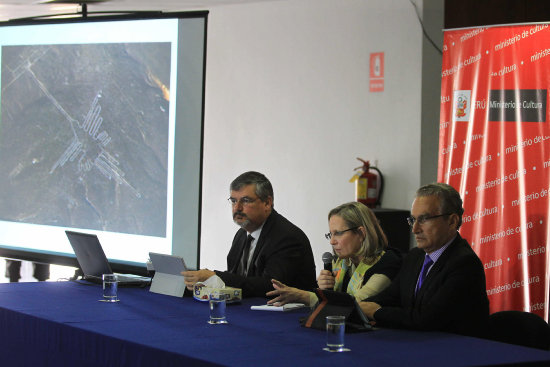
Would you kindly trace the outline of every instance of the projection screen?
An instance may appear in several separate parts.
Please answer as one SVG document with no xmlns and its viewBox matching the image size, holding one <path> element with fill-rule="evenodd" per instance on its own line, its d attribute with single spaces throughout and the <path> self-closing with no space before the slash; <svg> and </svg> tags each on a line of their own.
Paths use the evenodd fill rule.
<svg viewBox="0 0 550 367">
<path fill-rule="evenodd" d="M 201 172 L 207 12 L 165 14 L 145 19 L 93 19 L 74 21 L 0 25 L 1 101 L 0 124 L 0 256 L 77 266 L 74 255 L 64 231 L 70 230 L 97 234 L 106 254 L 116 271 L 143 272 L 149 251 L 183 256 L 190 267 L 197 266 L 199 261 Z"/>
</svg>

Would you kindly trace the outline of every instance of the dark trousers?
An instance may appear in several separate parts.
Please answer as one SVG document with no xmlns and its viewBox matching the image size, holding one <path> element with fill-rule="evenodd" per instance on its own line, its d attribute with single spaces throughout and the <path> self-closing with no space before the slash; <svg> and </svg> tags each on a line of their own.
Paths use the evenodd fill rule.
<svg viewBox="0 0 550 367">
<path fill-rule="evenodd" d="M 20 273 L 21 265 L 21 261 L 17 260 L 10 260 L 6 259 L 6 269 L 5 276 L 10 279 L 10 282 L 18 282 L 21 277 Z M 50 264 L 38 263 L 33 262 L 33 277 L 40 281 L 44 281 L 50 278 Z"/>
</svg>

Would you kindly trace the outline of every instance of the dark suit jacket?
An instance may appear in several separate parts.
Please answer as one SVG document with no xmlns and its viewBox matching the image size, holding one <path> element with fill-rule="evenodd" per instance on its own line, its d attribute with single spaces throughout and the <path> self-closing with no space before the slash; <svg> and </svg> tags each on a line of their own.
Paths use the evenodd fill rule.
<svg viewBox="0 0 550 367">
<path fill-rule="evenodd" d="M 249 266 L 247 278 L 236 273 L 248 233 L 242 228 L 237 231 L 227 258 L 228 272 L 215 271 L 217 275 L 224 281 L 226 285 L 242 289 L 244 297 L 265 297 L 266 292 L 273 290 L 271 279 L 276 279 L 289 286 L 312 291 L 316 286 L 316 270 L 310 243 L 304 232 L 281 215 L 273 210 L 264 224 Z"/>
<path fill-rule="evenodd" d="M 485 327 L 489 313 L 489 303 L 486 292 L 486 286 L 484 270 L 481 262 L 466 240 L 457 235 L 455 239 L 443 253 L 428 274 L 421 288 L 415 297 L 415 289 L 417 281 L 425 256 L 425 252 L 418 248 L 412 249 L 407 256 L 398 275 L 389 287 L 377 295 L 366 299 L 382 306 L 374 315 L 377 325 L 398 328 L 444 331 L 468 335 L 481 335 Z"/>
</svg>

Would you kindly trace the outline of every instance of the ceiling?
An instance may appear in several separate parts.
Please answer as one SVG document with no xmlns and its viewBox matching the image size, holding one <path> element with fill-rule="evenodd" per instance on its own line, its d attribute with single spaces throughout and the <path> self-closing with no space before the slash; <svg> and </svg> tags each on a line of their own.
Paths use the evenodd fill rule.
<svg viewBox="0 0 550 367">
<path fill-rule="evenodd" d="M 198 10 L 206 10 L 216 6 L 245 3 L 253 3 L 274 1 L 278 0 L 108 0 L 104 1 L 92 0 L 56 0 L 52 1 L 30 0 L 0 0 L 0 21 L 5 21 L 13 19 L 50 15 L 81 12 L 82 7 L 78 4 L 87 2 L 87 9 L 88 13 L 98 12 L 121 11 L 163 11 L 168 12 Z"/>
</svg>

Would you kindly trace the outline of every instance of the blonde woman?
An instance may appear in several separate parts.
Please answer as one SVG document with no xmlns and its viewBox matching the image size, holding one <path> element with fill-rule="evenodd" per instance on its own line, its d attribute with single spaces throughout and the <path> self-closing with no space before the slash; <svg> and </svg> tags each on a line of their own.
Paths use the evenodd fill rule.
<svg viewBox="0 0 550 367">
<path fill-rule="evenodd" d="M 349 202 L 341 205 L 331 210 L 328 215 L 329 228 L 330 232 L 325 235 L 330 242 L 335 258 L 332 265 L 332 271 L 322 270 L 317 279 L 318 287 L 322 289 L 329 289 L 348 293 L 360 301 L 378 293 L 389 285 L 401 266 L 401 257 L 399 251 L 387 247 L 387 239 L 380 226 L 373 212 L 366 206 L 358 202 Z M 272 279 L 274 290 L 266 293 L 267 297 L 274 297 L 267 303 L 279 306 L 292 302 L 297 302 L 312 306 L 318 302 L 317 296 L 313 292 L 286 286 L 277 280 Z"/>
</svg>

